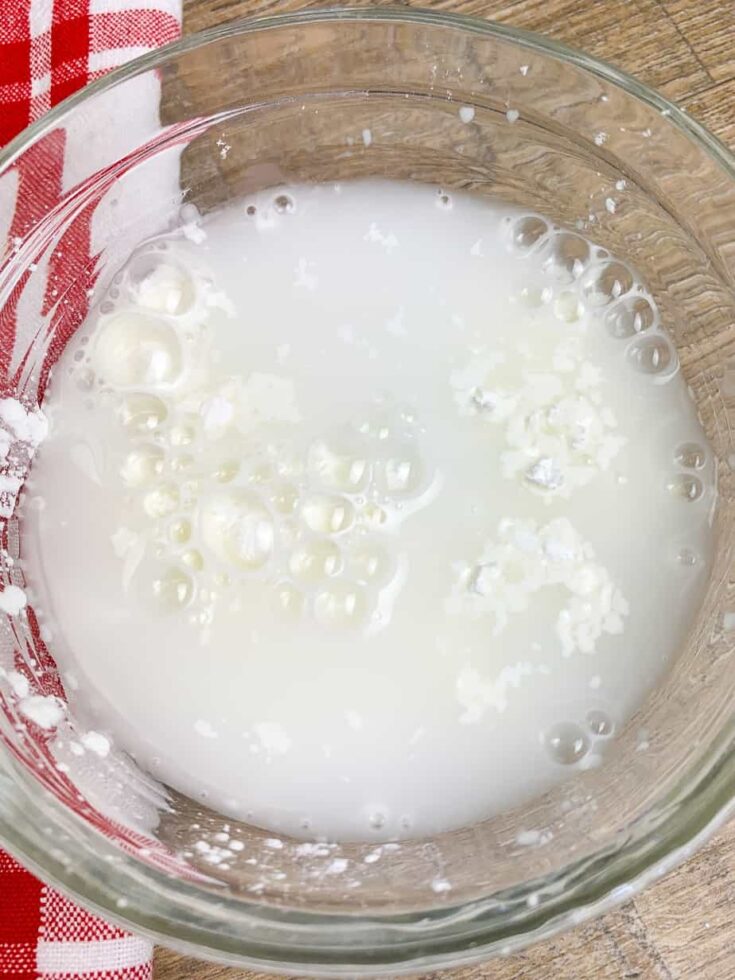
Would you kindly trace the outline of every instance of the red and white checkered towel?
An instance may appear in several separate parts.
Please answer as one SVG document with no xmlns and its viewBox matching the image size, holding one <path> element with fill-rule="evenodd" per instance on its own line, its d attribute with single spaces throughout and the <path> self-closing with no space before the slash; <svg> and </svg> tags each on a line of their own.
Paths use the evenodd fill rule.
<svg viewBox="0 0 735 980">
<path fill-rule="evenodd" d="M 0 0 L 0 146 L 75 90 L 134 57 L 178 37 L 180 32 L 181 0 Z M 0 980 L 149 980 L 152 974 L 151 945 L 91 915 L 33 877 L 0 850 Z M 108 106 L 108 130 L 58 132 L 44 142 L 42 154 L 23 163 L 11 179 L 0 183 L 0 255 L 76 182 L 80 144 L 84 147 L 85 163 L 101 166 L 125 152 L 125 140 L 136 140 L 157 123 L 158 93 L 150 79 L 142 80 L 137 105 Z M 87 269 L 95 240 L 95 222 L 104 221 L 104 215 L 90 213 L 86 221 L 77 223 L 58 261 L 71 263 L 65 270 L 40 269 L 20 295 L 14 309 L 5 311 L 0 327 L 0 370 L 4 375 L 11 367 L 23 318 L 31 320 L 47 304 L 54 271 L 71 281 L 75 271 Z M 23 180 L 26 176 L 34 191 L 29 194 Z M 77 304 L 77 315 L 85 313 Z"/>
</svg>

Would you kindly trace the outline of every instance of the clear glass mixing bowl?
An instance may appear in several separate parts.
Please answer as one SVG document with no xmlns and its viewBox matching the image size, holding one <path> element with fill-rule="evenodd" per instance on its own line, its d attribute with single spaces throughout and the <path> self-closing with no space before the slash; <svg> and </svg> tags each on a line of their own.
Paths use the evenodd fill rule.
<svg viewBox="0 0 735 980">
<path fill-rule="evenodd" d="M 389 973 L 462 963 L 513 950 L 610 907 L 687 855 L 729 812 L 735 787 L 733 725 L 735 598 L 732 584 L 735 400 L 735 160 L 711 135 L 658 95 L 603 63 L 533 35 L 462 17 L 383 8 L 319 11 L 225 26 L 146 56 L 76 95 L 31 127 L 0 154 L 0 202 L 18 185 L 33 203 L 21 232 L 13 234 L 0 264 L 0 360 L 3 394 L 41 401 L 48 368 L 136 242 L 176 220 L 184 201 L 205 213 L 242 194 L 291 181 L 340 180 L 368 175 L 418 180 L 470 190 L 539 210 L 632 262 L 646 281 L 672 338 L 718 461 L 717 552 L 705 602 L 672 671 L 618 738 L 604 768 L 585 772 L 532 804 L 466 829 L 384 850 L 379 861 L 363 860 L 373 845 L 312 849 L 287 840 L 275 848 L 267 832 L 229 821 L 182 796 L 163 792 L 117 754 L 60 764 L 59 736 L 73 741 L 73 718 L 51 731 L 23 722 L 8 672 L 23 672 L 33 691 L 64 696 L 50 641 L 31 609 L 3 618 L 0 643 L 0 838 L 21 860 L 89 906 L 169 945 L 233 963 L 300 974 Z M 2 580 L 23 585 L 23 534 L 13 507 L 12 481 L 1 485 Z M 126 136 L 120 108 L 141 105 L 161 84 L 161 116 L 105 157 L 105 132 Z M 48 194 L 48 164 L 65 140 L 67 177 L 59 195 Z M 56 262 L 60 252 L 90 240 L 96 243 L 91 263 Z M 12 446 L 2 474 L 23 478 L 29 455 Z M 27 297 L 50 262 L 54 281 L 42 305 Z M 218 834 L 242 841 L 241 851 L 220 846 Z M 530 828 L 542 831 L 531 847 L 519 832 Z M 348 861 L 344 874 L 328 873 L 334 859 Z M 437 877 L 452 889 L 435 889 Z"/>
</svg>

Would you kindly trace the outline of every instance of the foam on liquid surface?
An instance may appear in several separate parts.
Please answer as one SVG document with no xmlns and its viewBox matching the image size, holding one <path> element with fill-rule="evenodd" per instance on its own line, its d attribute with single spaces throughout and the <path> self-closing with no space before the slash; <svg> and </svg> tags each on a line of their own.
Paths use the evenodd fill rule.
<svg viewBox="0 0 735 980">
<path fill-rule="evenodd" d="M 372 181 L 285 189 L 233 205 L 195 228 L 142 245 L 67 351 L 55 372 L 45 405 L 51 425 L 27 490 L 44 504 L 26 511 L 27 574 L 37 589 L 76 710 L 160 780 L 228 814 L 281 832 L 348 840 L 424 834 L 465 825 L 526 800 L 577 769 L 600 764 L 606 747 L 674 657 L 703 593 L 709 562 L 714 483 L 712 457 L 653 302 L 628 266 L 579 237 L 508 207 L 419 185 Z"/>
</svg>

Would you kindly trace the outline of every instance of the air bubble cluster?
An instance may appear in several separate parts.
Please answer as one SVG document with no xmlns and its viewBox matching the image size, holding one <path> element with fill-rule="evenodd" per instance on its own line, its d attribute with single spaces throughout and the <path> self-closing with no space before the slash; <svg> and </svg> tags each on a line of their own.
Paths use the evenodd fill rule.
<svg viewBox="0 0 735 980">
<path fill-rule="evenodd" d="M 681 444 L 675 448 L 673 455 L 673 461 L 677 469 L 670 477 L 667 484 L 667 488 L 674 497 L 686 502 L 695 502 L 703 498 L 705 491 L 704 481 L 698 473 L 705 468 L 707 461 L 707 452 L 704 446 L 697 443 L 690 442 Z M 690 549 L 684 548 L 680 553 L 679 562 L 684 565 L 696 565 L 696 558 L 692 561 L 680 556 L 690 554 Z"/>
<path fill-rule="evenodd" d="M 190 261 L 188 245 L 168 240 L 166 250 L 152 244 L 133 257 L 100 305 L 95 329 L 79 340 L 71 383 L 84 379 L 94 406 L 112 414 L 117 462 L 111 475 L 126 492 L 131 519 L 114 536 L 113 547 L 140 590 L 166 614 L 186 610 L 192 621 L 206 629 L 220 601 L 235 601 L 250 588 L 267 589 L 274 617 L 283 624 L 310 622 L 322 630 L 371 629 L 386 621 L 400 580 L 401 562 L 395 546 L 395 530 L 404 517 L 426 500 L 434 478 L 423 458 L 415 415 L 404 407 L 380 402 L 368 407 L 358 419 L 304 442 L 302 435 L 274 438 L 269 424 L 298 418 L 292 389 L 278 376 L 233 377 L 218 371 L 209 346 L 207 310 L 218 302 L 212 278 Z M 294 198 L 282 193 L 274 198 L 273 210 L 286 214 L 295 208 Z"/>
<path fill-rule="evenodd" d="M 594 752 L 602 750 L 605 741 L 611 738 L 615 731 L 615 723 L 608 713 L 602 709 L 596 708 L 588 711 L 582 721 L 563 721 L 552 726 L 543 736 L 543 742 L 550 759 L 559 765 L 585 768 L 593 764 Z"/>
<path fill-rule="evenodd" d="M 658 382 L 667 380 L 676 372 L 678 361 L 675 348 L 660 327 L 660 317 L 655 303 L 628 265 L 613 257 L 605 249 L 592 249 L 586 239 L 579 235 L 553 226 L 539 215 L 527 214 L 510 220 L 505 232 L 509 247 L 520 256 L 536 256 L 550 283 L 547 289 L 526 289 L 520 298 L 526 305 L 535 306 L 550 304 L 559 320 L 570 323 L 581 320 L 586 312 L 598 316 L 610 337 L 627 342 L 628 346 L 623 348 L 632 368 Z"/>
</svg>

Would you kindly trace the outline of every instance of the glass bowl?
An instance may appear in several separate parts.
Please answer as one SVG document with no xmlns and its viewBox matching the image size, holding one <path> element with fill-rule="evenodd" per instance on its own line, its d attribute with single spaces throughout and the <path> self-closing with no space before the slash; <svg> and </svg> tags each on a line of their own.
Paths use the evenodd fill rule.
<svg viewBox="0 0 735 980">
<path fill-rule="evenodd" d="M 368 175 L 424 181 L 521 204 L 574 229 L 635 265 L 658 303 L 718 462 L 717 549 L 705 601 L 672 670 L 617 739 L 605 767 L 580 774 L 531 804 L 460 831 L 382 849 L 380 860 L 364 860 L 374 845 L 329 846 L 274 839 L 262 830 L 233 822 L 153 782 L 115 752 L 78 765 L 58 747 L 75 739 L 75 720 L 65 715 L 52 730 L 26 722 L 17 711 L 18 673 L 33 695 L 65 696 L 53 659 L 54 644 L 31 607 L 2 619 L 0 641 L 0 837 L 8 849 L 39 874 L 100 913 L 170 946 L 229 963 L 305 975 L 398 973 L 473 961 L 508 953 L 613 906 L 687 856 L 729 814 L 735 787 L 733 728 L 735 598 L 732 581 L 735 401 L 735 161 L 725 148 L 675 106 L 616 69 L 540 37 L 476 20 L 420 10 L 324 10 L 233 24 L 173 44 L 97 81 L 30 127 L 0 154 L 0 203 L 19 186 L 32 205 L 12 232 L 0 265 L 0 347 L 3 396 L 41 403 L 50 366 L 137 242 L 198 210 L 204 214 L 238 196 L 287 182 L 341 180 Z M 24 540 L 14 500 L 31 461 L 27 445 L 10 446 L 0 488 L 2 582 L 23 585 Z M 49 193 L 49 168 L 65 145 L 65 175 L 59 193 Z M 82 256 L 93 241 L 91 262 L 59 261 L 66 248 Z M 149 108 L 161 86 L 160 118 Z M 331 875 L 335 859 L 347 872 Z M 219 844 L 241 840 L 240 851 Z"/>
</svg>

